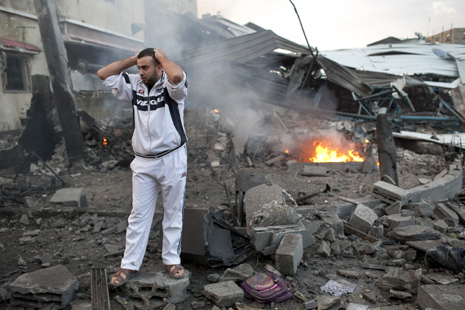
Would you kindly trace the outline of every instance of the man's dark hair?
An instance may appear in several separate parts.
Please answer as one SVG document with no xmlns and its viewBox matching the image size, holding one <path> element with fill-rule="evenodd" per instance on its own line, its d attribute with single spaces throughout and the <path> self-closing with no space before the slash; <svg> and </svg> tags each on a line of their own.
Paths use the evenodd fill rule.
<svg viewBox="0 0 465 310">
<path fill-rule="evenodd" d="M 138 59 L 143 58 L 141 57 L 151 56 L 153 58 L 155 65 L 158 65 L 159 63 L 156 59 L 154 55 L 155 48 L 146 48 L 138 53 L 137 58 Z"/>
</svg>

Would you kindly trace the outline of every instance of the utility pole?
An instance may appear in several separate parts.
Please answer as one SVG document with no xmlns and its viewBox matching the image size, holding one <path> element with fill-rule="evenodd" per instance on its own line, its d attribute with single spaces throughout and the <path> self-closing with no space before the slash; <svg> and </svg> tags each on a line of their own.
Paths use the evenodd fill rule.
<svg viewBox="0 0 465 310">
<path fill-rule="evenodd" d="M 54 102 L 57 109 L 59 119 L 65 143 L 68 160 L 70 166 L 81 164 L 87 156 L 84 140 L 76 111 L 76 105 L 74 95 L 71 88 L 71 82 L 68 67 L 68 58 L 58 20 L 55 0 L 34 0 L 35 7 L 45 54 L 48 66 L 54 94 Z"/>
</svg>

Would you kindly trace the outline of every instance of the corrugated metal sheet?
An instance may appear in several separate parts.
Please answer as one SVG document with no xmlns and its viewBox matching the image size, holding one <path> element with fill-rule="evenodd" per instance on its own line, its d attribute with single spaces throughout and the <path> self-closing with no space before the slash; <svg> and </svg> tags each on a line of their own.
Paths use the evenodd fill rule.
<svg viewBox="0 0 465 310">
<path fill-rule="evenodd" d="M 452 77 L 459 77 L 459 70 L 457 64 L 457 60 L 461 61 L 465 60 L 465 45 L 441 44 L 417 44 L 408 43 L 404 44 L 385 44 L 356 49 L 348 49 L 320 52 L 320 54 L 344 66 L 360 70 L 393 74 L 409 75 L 418 74 L 434 74 Z M 438 56 L 438 51 L 443 52 L 442 56 Z"/>
<path fill-rule="evenodd" d="M 259 32 L 238 37 L 226 40 L 216 43 L 188 50 L 182 53 L 183 62 L 188 64 L 199 63 L 215 60 L 223 60 L 232 61 L 240 63 L 245 63 L 277 49 L 282 49 L 298 53 L 309 54 L 309 50 L 302 46 L 293 42 L 278 36 L 271 31 L 267 31 Z"/>
</svg>

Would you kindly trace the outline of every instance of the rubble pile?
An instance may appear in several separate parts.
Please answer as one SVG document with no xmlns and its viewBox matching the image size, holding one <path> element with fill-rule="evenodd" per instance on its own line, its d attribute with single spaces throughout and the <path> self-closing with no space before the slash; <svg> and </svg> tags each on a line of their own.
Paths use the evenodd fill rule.
<svg viewBox="0 0 465 310">
<path fill-rule="evenodd" d="M 92 159 L 79 171 L 68 171 L 63 164 L 57 171 L 58 160 L 37 164 L 39 168 L 27 174 L 2 174 L 0 181 L 2 188 L 0 231 L 1 283 L 1 304 L 35 308 L 51 306 L 72 308 L 90 304 L 107 291 L 113 309 L 252 309 L 269 309 L 270 305 L 259 304 L 244 295 L 239 283 L 256 273 L 266 269 L 280 276 L 291 286 L 293 298 L 275 305 L 279 309 L 427 309 L 460 309 L 463 304 L 465 281 L 461 249 L 465 248 L 465 209 L 463 201 L 461 157 L 445 156 L 449 147 L 441 154 L 418 153 L 397 146 L 397 167 L 399 185 L 380 180 L 374 124 L 324 118 L 318 120 L 293 113 L 272 114 L 241 137 L 226 116 L 199 108 L 185 111 L 189 159 L 182 255 L 184 265 L 190 275 L 182 281 L 173 281 L 163 269 L 160 260 L 161 205 L 157 205 L 145 259 L 139 274 L 121 288 L 109 288 L 93 278 L 95 269 L 104 269 L 103 278 L 117 271 L 124 246 L 124 235 L 131 206 L 131 170 L 121 163 L 129 158 L 131 124 L 126 117 L 102 127 L 92 123 L 84 134 Z M 367 162 L 318 163 L 298 161 L 303 156 L 296 152 L 300 136 L 311 136 L 313 132 L 319 137 L 337 136 L 354 145 L 363 157 L 372 156 L 373 163 L 367 171 Z M 57 289 L 52 268 L 65 268 L 70 280 Z M 32 186 L 39 178 L 58 181 L 54 190 L 49 186 L 40 189 Z M 33 190 L 16 191 L 19 180 L 28 180 Z M 23 289 L 18 285 L 25 277 L 33 287 L 40 284 L 40 289 Z M 107 149 L 100 145 L 103 136 L 108 138 Z M 445 291 L 453 297 L 443 298 L 438 294 Z M 448 258 L 455 258 L 455 264 L 446 263 Z M 37 272 L 41 272 L 40 281 L 34 279 Z M 432 129 L 424 124 L 423 131 Z"/>
</svg>

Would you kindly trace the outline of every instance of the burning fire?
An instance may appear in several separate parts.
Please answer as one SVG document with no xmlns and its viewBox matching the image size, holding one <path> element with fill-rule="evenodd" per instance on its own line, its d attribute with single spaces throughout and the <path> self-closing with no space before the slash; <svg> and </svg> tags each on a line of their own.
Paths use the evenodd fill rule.
<svg viewBox="0 0 465 310">
<path fill-rule="evenodd" d="M 104 147 L 106 147 L 108 143 L 108 141 L 104 136 L 103 138 L 103 142 L 102 143 Z"/>
<path fill-rule="evenodd" d="M 315 156 L 309 158 L 309 162 L 347 162 L 351 161 L 356 162 L 362 162 L 365 160 L 360 157 L 358 152 L 353 150 L 353 149 L 345 151 L 340 151 L 336 148 L 331 150 L 328 146 L 322 144 L 324 143 L 318 140 L 315 140 L 313 144 L 315 147 Z"/>
<path fill-rule="evenodd" d="M 211 111 L 211 114 L 218 114 L 221 112 L 217 109 L 215 109 Z"/>
</svg>

